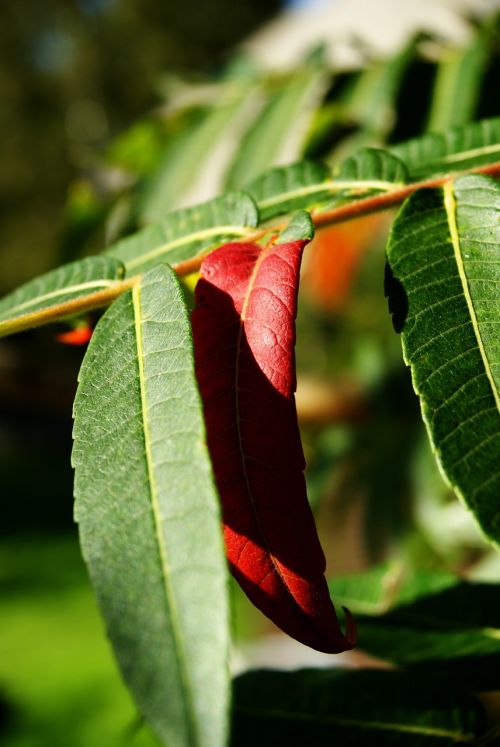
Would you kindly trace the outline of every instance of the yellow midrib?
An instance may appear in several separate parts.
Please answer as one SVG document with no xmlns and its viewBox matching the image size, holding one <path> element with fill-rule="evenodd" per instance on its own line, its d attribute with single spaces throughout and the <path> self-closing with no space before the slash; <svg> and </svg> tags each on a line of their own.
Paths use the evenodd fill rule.
<svg viewBox="0 0 500 747">
<path fill-rule="evenodd" d="M 136 284 L 132 289 L 132 295 L 135 325 L 136 340 L 143 421 L 143 426 L 148 478 L 150 489 L 152 511 L 160 557 L 167 605 L 170 615 L 172 630 L 176 643 L 174 647 L 174 655 L 178 664 L 179 675 L 183 693 L 183 700 L 186 716 L 187 727 L 193 747 L 199 744 L 199 740 L 183 643 L 175 596 L 172 586 L 168 553 L 161 527 L 162 521 L 162 516 L 154 470 L 150 431 L 147 420 L 148 406 L 146 391 L 143 342 L 142 335 L 141 298 L 141 284 Z"/>
<path fill-rule="evenodd" d="M 451 163 L 462 160 L 465 158 L 470 158 L 483 155 L 489 155 L 500 151 L 500 146 L 498 143 L 487 146 L 483 146 L 467 150 L 454 154 L 450 154 L 444 157 L 443 161 L 447 163 Z"/>
<path fill-rule="evenodd" d="M 391 191 L 399 189 L 404 185 L 400 182 L 389 182 L 381 180 L 331 180 L 329 181 L 319 182 L 308 186 L 280 193 L 272 197 L 258 201 L 258 204 L 261 209 L 266 208 L 297 197 L 306 196 L 317 192 L 320 193 L 325 191 L 333 194 L 339 191 L 350 189 L 379 189 L 385 191 Z"/>
<path fill-rule="evenodd" d="M 176 248 L 193 242 L 202 240 L 206 238 L 229 235 L 232 236 L 238 236 L 243 235 L 249 231 L 251 227 L 246 227 L 231 225 L 223 225 L 191 233 L 173 240 L 153 249 L 146 253 L 128 260 L 123 260 L 128 269 L 135 267 L 169 252 Z"/>
<path fill-rule="evenodd" d="M 474 331 L 478 347 L 483 363 L 484 369 L 489 381 L 498 410 L 500 411 L 500 395 L 496 387 L 488 358 L 482 338 L 481 333 L 470 290 L 461 252 L 460 243 L 460 237 L 457 223 L 456 210 L 457 205 L 453 189 L 453 182 L 449 181 L 443 186 L 444 198 L 444 204 L 457 267 Z"/>
<path fill-rule="evenodd" d="M 120 281 L 111 280 L 98 280 L 85 282 L 46 293 L 35 297 L 19 304 L 7 310 L 8 315 L 7 320 L 17 315 L 20 311 L 44 302 L 53 299 L 92 289 L 101 288 L 111 288 Z"/>
</svg>

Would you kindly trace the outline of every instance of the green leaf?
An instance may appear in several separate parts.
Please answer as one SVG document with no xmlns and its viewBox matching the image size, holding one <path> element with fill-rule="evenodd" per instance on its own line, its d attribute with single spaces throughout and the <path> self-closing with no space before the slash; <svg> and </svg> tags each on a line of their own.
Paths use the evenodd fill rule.
<svg viewBox="0 0 500 747">
<path fill-rule="evenodd" d="M 363 133 L 370 135 L 370 139 L 383 140 L 393 128 L 396 116 L 396 99 L 400 89 L 404 75 L 415 56 L 416 48 L 416 39 L 411 39 L 409 43 L 398 52 L 387 60 L 373 62 L 365 69 L 355 76 L 342 97 L 341 103 L 344 120 L 358 124 Z"/>
<path fill-rule="evenodd" d="M 455 574 L 441 569 L 417 567 L 392 560 L 374 566 L 364 571 L 336 577 L 330 580 L 329 585 L 336 598 L 360 616 L 374 617 L 380 615 L 385 615 L 399 608 L 412 609 L 426 606 L 433 610 L 432 615 L 438 619 L 446 618 L 472 626 L 481 624 L 495 627 L 500 625 L 500 612 L 491 602 L 496 585 L 488 583 L 467 582 Z M 448 606 L 440 599 L 453 599 L 453 603 Z"/>
<path fill-rule="evenodd" d="M 402 186 L 407 180 L 407 170 L 405 164 L 399 159 L 388 151 L 380 149 L 365 147 L 358 150 L 351 156 L 344 160 L 335 172 L 335 176 L 338 181 L 349 183 L 347 189 L 351 191 L 358 190 L 364 191 L 373 190 L 385 191 L 389 189 Z"/>
<path fill-rule="evenodd" d="M 285 745 L 295 747 L 312 744 L 318 747 L 373 745 L 397 745 L 426 747 L 455 744 L 475 744 L 475 738 L 482 730 L 484 718 L 481 706 L 459 681 L 436 675 L 430 680 L 425 674 L 384 671 L 343 670 L 337 667 L 331 670 L 307 669 L 292 672 L 264 671 L 250 672 L 236 679 L 234 685 L 233 745 L 239 747 Z"/>
<path fill-rule="evenodd" d="M 164 262 L 171 264 L 183 261 L 233 238 L 237 239 L 243 236 L 258 225 L 259 218 L 257 206 L 249 195 L 240 192 L 226 194 L 205 203 L 173 212 L 162 222 L 145 228 L 132 235 L 121 240 L 107 249 L 106 253 L 121 260 L 124 264 L 128 274 L 138 273 Z"/>
<path fill-rule="evenodd" d="M 325 84 L 325 71 L 322 64 L 315 62 L 302 68 L 283 86 L 271 95 L 256 122 L 252 119 L 227 175 L 227 186 L 232 189 L 244 186 L 268 169 L 270 165 L 277 165 L 292 161 L 300 156 L 308 125 L 315 107 L 323 95 Z"/>
<path fill-rule="evenodd" d="M 419 180 L 431 176 L 450 173 L 473 168 L 500 161 L 500 117 L 481 121 L 464 127 L 452 128 L 443 133 L 434 133 L 402 143 L 391 148 L 391 153 L 398 157 L 406 164 L 411 180 Z"/>
<path fill-rule="evenodd" d="M 371 654 L 401 665 L 425 668 L 430 673 L 436 671 L 447 672 L 469 682 L 470 687 L 476 690 L 498 688 L 500 684 L 500 609 L 498 603 L 498 584 L 464 582 L 452 574 L 437 571 L 404 569 L 393 564 L 384 564 L 366 572 L 332 580 L 330 586 L 337 602 L 347 606 L 356 615 L 359 637 L 359 647 Z"/>
<path fill-rule="evenodd" d="M 262 221 L 300 208 L 310 210 L 343 202 L 349 199 L 360 199 L 370 194 L 396 189 L 406 182 L 407 173 L 404 164 L 389 152 L 372 148 L 363 148 L 341 163 L 336 170 L 333 179 L 328 167 L 308 161 L 304 161 L 283 167 L 277 167 L 266 172 L 247 186 L 248 191 L 257 202 Z"/>
<path fill-rule="evenodd" d="M 304 211 L 299 211 L 292 216 L 288 225 L 285 230 L 281 232 L 279 239 L 279 243 L 282 243 L 298 241 L 310 241 L 314 235 L 314 225 L 308 212 Z"/>
<path fill-rule="evenodd" d="M 189 127 L 184 129 L 169 147 L 159 165 L 145 185 L 140 201 L 139 212 L 143 222 L 150 223 L 162 220 L 167 212 L 186 202 L 182 199 L 192 190 L 195 183 L 206 167 L 205 163 L 209 158 L 218 141 L 227 140 L 226 131 L 250 96 L 254 83 L 234 79 L 228 81 L 217 101 L 207 112 L 200 122 L 196 122 Z"/>
<path fill-rule="evenodd" d="M 111 289 L 120 281 L 124 274 L 124 268 L 122 263 L 116 259 L 109 257 L 90 257 L 64 265 L 23 285 L 0 300 L 0 337 L 12 332 L 10 321 L 43 311 L 77 299 L 82 299 L 86 296 Z"/>
<path fill-rule="evenodd" d="M 206 447 L 202 411 L 194 371 L 189 321 L 176 276 L 164 265 L 148 272 L 138 285 L 118 298 L 98 323 L 83 364 L 75 405 L 74 450 L 76 513 L 84 558 L 124 677 L 133 692 L 142 713 L 169 747 L 221 747 L 225 742 L 228 695 L 228 635 L 227 572 L 221 536 L 219 509 Z"/>
<path fill-rule="evenodd" d="M 261 219 L 265 220 L 298 209 L 312 208 L 329 198 L 332 183 L 329 169 L 324 165 L 308 161 L 301 161 L 291 165 L 272 168 L 248 184 L 247 190 L 257 202 Z"/>
<path fill-rule="evenodd" d="M 434 578 L 435 588 L 429 585 L 433 582 L 433 574 L 427 574 L 413 601 L 398 600 L 389 612 L 377 619 L 360 618 L 360 646 L 375 654 L 402 664 L 422 663 L 431 661 L 450 664 L 457 668 L 466 665 L 465 659 L 474 658 L 476 665 L 486 667 L 495 681 L 495 687 L 500 684 L 500 673 L 497 667 L 491 672 L 492 659 L 500 660 L 500 617 L 498 605 L 498 586 L 494 584 L 474 584 L 463 581 L 452 584 L 450 579 L 436 574 Z M 431 588 L 424 592 L 426 582 Z"/>
<path fill-rule="evenodd" d="M 166 133 L 164 124 L 159 117 L 150 116 L 138 120 L 110 142 L 106 154 L 106 162 L 114 166 L 128 171 L 134 174 L 142 175 L 148 173 L 155 168 L 165 146 Z"/>
<path fill-rule="evenodd" d="M 429 117 L 428 130 L 432 132 L 444 131 L 450 127 L 464 126 L 474 118 L 481 91 L 481 85 L 489 58 L 491 33 L 489 28 L 482 28 L 472 39 L 466 47 L 461 49 L 445 49 L 442 54 L 437 66 L 432 103 Z"/>
<path fill-rule="evenodd" d="M 485 533 L 496 543 L 500 543 L 500 508 L 498 502 L 500 487 L 499 455 L 500 451 L 500 344 L 497 330 L 500 323 L 499 289 L 500 285 L 500 221 L 500 186 L 490 178 L 470 174 L 448 183 L 443 189 L 417 191 L 403 206 L 393 226 L 387 250 L 389 268 L 388 293 L 396 328 L 401 329 L 404 359 L 411 368 L 414 387 L 420 398 L 423 415 L 437 460 L 451 485 L 473 513 Z"/>
<path fill-rule="evenodd" d="M 351 574 L 332 579 L 329 585 L 336 600 L 341 600 L 341 604 L 348 607 L 354 614 L 376 615 L 384 613 L 398 604 L 406 604 L 427 595 L 439 592 L 457 584 L 457 577 L 451 573 L 421 569 L 404 568 L 401 564 L 393 562 L 386 562 L 361 573 Z"/>
<path fill-rule="evenodd" d="M 387 151 L 381 149 L 361 147 L 353 155 L 342 161 L 334 172 L 334 180 L 332 184 L 332 199 L 324 208 L 330 208 L 338 204 L 362 199 L 372 194 L 397 190 L 407 181 L 407 170 L 402 161 Z"/>
</svg>

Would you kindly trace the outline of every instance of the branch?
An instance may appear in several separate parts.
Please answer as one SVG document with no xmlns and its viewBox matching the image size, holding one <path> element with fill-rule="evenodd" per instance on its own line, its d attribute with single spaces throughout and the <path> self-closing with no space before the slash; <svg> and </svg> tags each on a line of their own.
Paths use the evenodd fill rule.
<svg viewBox="0 0 500 747">
<path fill-rule="evenodd" d="M 311 216 L 316 229 L 355 219 L 373 213 L 389 209 L 400 204 L 417 190 L 441 187 L 452 178 L 467 174 L 480 174 L 492 176 L 500 176 L 500 162 L 462 171 L 456 174 L 443 176 L 406 185 L 381 194 L 361 199 L 323 212 L 313 211 Z M 172 266 L 180 277 L 198 271 L 205 254 L 203 254 Z M 268 226 L 265 230 L 254 232 L 245 237 L 245 241 L 256 241 L 266 233 L 279 232 L 285 227 L 281 226 Z"/>
<path fill-rule="evenodd" d="M 416 191 L 422 189 L 438 188 L 444 185 L 452 178 L 468 174 L 479 174 L 493 176 L 500 176 L 500 162 L 464 171 L 452 175 L 447 175 L 406 185 L 388 192 L 370 197 L 319 213 L 313 212 L 312 217 L 314 225 L 318 228 L 354 219 L 369 214 L 388 209 L 400 204 L 408 197 Z"/>
<path fill-rule="evenodd" d="M 31 312 L 7 321 L 0 323 L 0 338 L 43 325 L 55 321 L 80 314 L 107 306 L 125 291 L 131 288 L 138 280 L 140 276 L 133 276 L 122 281 L 118 281 L 111 287 L 77 298 L 37 311 Z"/>
<path fill-rule="evenodd" d="M 420 189 L 441 187 L 453 177 L 466 174 L 480 174 L 500 177 L 500 162 L 499 162 L 453 174 L 413 183 L 385 193 L 362 199 L 323 212 L 313 211 L 312 219 L 316 229 L 354 219 L 362 216 L 389 209 L 400 204 L 410 195 Z M 118 282 L 110 288 L 39 311 L 30 313 L 5 322 L 0 323 L 0 338 L 9 335 L 55 321 L 107 306 L 120 295 L 134 285 L 141 276 L 137 275 Z M 198 271 L 204 258 L 212 249 L 187 260 L 173 265 L 173 268 L 180 277 L 194 273 Z M 270 234 L 282 231 L 285 225 L 274 225 L 251 231 L 242 239 L 246 242 L 255 242 Z"/>
</svg>

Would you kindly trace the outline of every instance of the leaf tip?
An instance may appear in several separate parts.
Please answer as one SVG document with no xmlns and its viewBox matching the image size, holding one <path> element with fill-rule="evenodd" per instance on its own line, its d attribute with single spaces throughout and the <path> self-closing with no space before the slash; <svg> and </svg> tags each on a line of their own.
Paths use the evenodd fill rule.
<svg viewBox="0 0 500 747">
<path fill-rule="evenodd" d="M 314 225 L 310 215 L 306 210 L 301 210 L 293 215 L 286 229 L 281 234 L 279 240 L 279 244 L 297 241 L 310 241 L 314 235 Z"/>
<path fill-rule="evenodd" d="M 353 648 L 357 645 L 358 641 L 358 634 L 356 621 L 354 617 L 348 608 L 344 606 L 341 606 L 345 616 L 346 624 L 344 636 L 345 639 L 349 645 L 349 649 L 348 650 Z"/>
</svg>

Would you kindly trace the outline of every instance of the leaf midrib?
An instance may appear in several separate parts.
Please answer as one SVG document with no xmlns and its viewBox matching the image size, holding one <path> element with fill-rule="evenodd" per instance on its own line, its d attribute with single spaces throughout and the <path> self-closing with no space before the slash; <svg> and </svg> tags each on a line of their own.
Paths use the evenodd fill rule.
<svg viewBox="0 0 500 747">
<path fill-rule="evenodd" d="M 246 464 L 246 456 L 243 444 L 240 422 L 239 391 L 239 363 L 241 356 L 241 346 L 245 329 L 246 311 L 255 283 L 258 271 L 264 259 L 269 253 L 270 249 L 266 247 L 260 253 L 253 267 L 245 295 L 240 316 L 240 324 L 239 328 L 236 352 L 235 383 L 235 405 L 237 426 L 238 444 L 242 467 L 247 493 L 258 528 L 264 544 L 264 548 L 271 561 L 273 568 L 295 604 L 296 602 L 294 596 L 286 581 L 274 555 L 271 551 L 270 546 L 259 515 L 247 471 Z"/>
<path fill-rule="evenodd" d="M 8 309 L 3 313 L 4 319 L 1 319 L 2 314 L 0 311 L 0 321 L 6 321 L 15 316 L 21 311 L 37 305 L 46 301 L 74 294 L 82 291 L 114 287 L 120 281 L 112 280 L 103 280 L 105 279 L 76 284 L 72 286 L 68 286 L 37 296 Z"/>
<path fill-rule="evenodd" d="M 214 236 L 215 237 L 221 234 L 225 235 L 228 234 L 236 236 L 243 236 L 249 229 L 246 227 L 231 225 L 222 225 L 193 232 L 168 242 L 146 253 L 132 259 L 130 261 L 124 260 L 127 269 L 135 267 L 169 252 L 179 247 Z"/>
<path fill-rule="evenodd" d="M 142 413 L 146 460 L 151 499 L 151 505 L 159 551 L 167 608 L 170 614 L 172 631 L 175 642 L 173 653 L 178 665 L 179 677 L 183 695 L 182 701 L 186 716 L 186 722 L 190 738 L 189 743 L 194 746 L 199 744 L 194 708 L 181 629 L 175 596 L 170 580 L 170 566 L 168 556 L 168 552 L 161 528 L 162 522 L 162 515 L 158 495 L 158 489 L 155 477 L 151 444 L 151 436 L 147 418 L 148 409 L 142 335 L 142 326 L 140 284 L 136 284 L 132 289 L 132 295 L 135 325 Z"/>
<path fill-rule="evenodd" d="M 425 736 L 458 740 L 463 743 L 474 744 L 475 739 L 474 735 L 433 727 L 415 726 L 397 723 L 353 719 L 337 716 L 330 716 L 306 713 L 295 710 L 291 711 L 276 709 L 261 708 L 254 706 L 245 706 L 235 705 L 235 711 L 253 716 L 291 721 L 319 723 L 342 726 L 385 731 L 395 731 L 401 733 L 419 734 Z"/>
<path fill-rule="evenodd" d="M 500 152 L 500 144 L 497 143 L 492 145 L 474 148 L 456 153 L 452 154 L 448 154 L 437 160 L 433 163 L 453 163 L 464 159 L 471 158 L 482 155 L 487 155 Z"/>
<path fill-rule="evenodd" d="M 453 182 L 449 181 L 443 186 L 444 198 L 444 204 L 456 263 L 470 317 L 477 343 L 483 363 L 484 369 L 490 385 L 497 408 L 500 412 L 500 395 L 496 388 L 489 361 L 485 349 L 474 306 L 462 257 L 460 242 L 460 236 L 457 223 L 456 208 L 456 200 L 453 189 Z"/>
<path fill-rule="evenodd" d="M 285 191 L 271 197 L 258 201 L 259 208 L 264 209 L 271 207 L 282 202 L 311 194 L 326 192 L 329 194 L 350 189 L 376 189 L 384 191 L 389 191 L 398 189 L 404 185 L 400 182 L 391 182 L 380 180 L 328 180 L 292 190 Z"/>
</svg>

